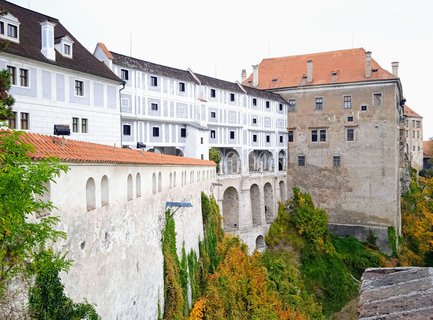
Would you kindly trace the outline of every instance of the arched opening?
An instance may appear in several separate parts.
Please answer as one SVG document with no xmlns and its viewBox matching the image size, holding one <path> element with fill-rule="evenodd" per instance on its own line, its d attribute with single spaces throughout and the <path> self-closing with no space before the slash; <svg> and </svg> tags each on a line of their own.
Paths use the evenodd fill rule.
<svg viewBox="0 0 433 320">
<path fill-rule="evenodd" d="M 265 215 L 266 223 L 270 223 L 273 221 L 274 213 L 274 203 L 273 190 L 271 185 L 269 182 L 264 185 L 264 197 Z"/>
<path fill-rule="evenodd" d="M 137 173 L 136 176 L 136 198 L 141 197 L 141 177 L 140 173 Z"/>
<path fill-rule="evenodd" d="M 158 192 L 161 192 L 162 186 L 162 174 L 160 171 L 158 174 Z"/>
<path fill-rule="evenodd" d="M 239 200 L 238 193 L 235 188 L 230 187 L 225 190 L 223 197 L 223 214 L 224 228 L 227 230 L 237 230 L 239 227 Z"/>
<path fill-rule="evenodd" d="M 152 178 L 152 193 L 155 194 L 156 194 L 157 187 L 156 184 L 156 173 L 153 173 Z"/>
<path fill-rule="evenodd" d="M 265 247 L 265 240 L 263 236 L 264 235 L 259 235 L 256 239 L 256 249 L 259 250 L 264 249 Z"/>
<path fill-rule="evenodd" d="M 260 190 L 257 184 L 253 184 L 250 189 L 251 208 L 252 210 L 252 218 L 253 226 L 256 226 L 261 225 L 261 217 L 260 210 L 261 212 L 260 199 Z"/>
<path fill-rule="evenodd" d="M 127 178 L 127 200 L 129 201 L 133 199 L 133 181 L 132 176 L 130 173 Z"/>
<path fill-rule="evenodd" d="M 176 149 L 176 156 L 184 157 L 184 153 L 183 150 L 179 149 Z"/>
<path fill-rule="evenodd" d="M 86 186 L 86 205 L 87 211 L 90 211 L 96 209 L 96 199 L 95 186 L 95 182 L 93 178 L 89 178 L 87 181 Z"/>
<path fill-rule="evenodd" d="M 173 177 L 173 187 L 176 187 L 177 185 L 177 176 L 176 172 L 174 172 Z"/>
<path fill-rule="evenodd" d="M 173 177 L 172 173 L 170 173 L 169 178 L 169 189 L 171 189 L 173 184 L 171 183 L 173 183 L 172 179 L 173 181 Z"/>
<path fill-rule="evenodd" d="M 279 171 L 283 171 L 286 170 L 286 155 L 285 151 L 281 150 L 278 155 L 278 169 Z"/>
<path fill-rule="evenodd" d="M 236 174 L 240 172 L 240 162 L 239 157 L 237 153 L 233 151 L 232 151 L 227 154 L 225 162 L 225 168 L 224 173 L 229 174 Z"/>
<path fill-rule="evenodd" d="M 281 201 L 286 201 L 286 192 L 285 185 L 284 181 L 280 181 L 279 183 L 280 193 L 280 197 Z"/>
<path fill-rule="evenodd" d="M 257 171 L 256 164 L 256 156 L 254 151 L 252 151 L 251 153 L 250 151 L 248 158 L 249 168 L 249 172 L 252 172 Z"/>
<path fill-rule="evenodd" d="M 258 161 L 259 171 L 273 171 L 274 165 L 274 160 L 272 154 L 268 151 L 264 151 L 260 153 L 258 157 Z"/>
<path fill-rule="evenodd" d="M 109 203 L 109 188 L 108 177 L 105 175 L 104 175 L 101 180 L 101 206 L 107 206 Z"/>
</svg>

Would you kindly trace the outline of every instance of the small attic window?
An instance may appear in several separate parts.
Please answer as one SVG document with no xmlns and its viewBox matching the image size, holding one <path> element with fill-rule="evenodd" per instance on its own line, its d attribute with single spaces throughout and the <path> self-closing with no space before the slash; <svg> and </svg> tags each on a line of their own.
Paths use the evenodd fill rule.
<svg viewBox="0 0 433 320">
<path fill-rule="evenodd" d="M 55 49 L 63 56 L 67 58 L 72 58 L 73 56 L 73 45 L 74 41 L 68 36 L 67 35 L 65 36 L 56 38 L 55 41 Z"/>
<path fill-rule="evenodd" d="M 371 72 L 378 72 L 378 69 L 376 68 L 371 70 L 373 71 Z"/>
<path fill-rule="evenodd" d="M 277 82 L 278 80 L 278 78 L 274 78 L 273 77 L 272 82 Z"/>
<path fill-rule="evenodd" d="M 19 44 L 19 29 L 20 23 L 17 18 L 12 15 L 8 12 L 5 16 L 0 16 L 0 38 L 6 39 L 13 42 L 18 42 Z"/>
</svg>

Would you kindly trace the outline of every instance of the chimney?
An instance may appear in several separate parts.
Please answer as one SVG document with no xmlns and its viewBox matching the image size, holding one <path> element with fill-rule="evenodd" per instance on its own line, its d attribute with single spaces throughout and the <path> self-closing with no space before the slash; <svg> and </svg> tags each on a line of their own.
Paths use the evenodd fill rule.
<svg viewBox="0 0 433 320">
<path fill-rule="evenodd" d="M 307 83 L 309 83 L 313 81 L 313 62 L 312 60 L 308 60 L 307 63 Z"/>
<path fill-rule="evenodd" d="M 399 62 L 393 62 L 391 63 L 392 67 L 392 74 L 397 77 L 398 77 L 398 74 Z"/>
<path fill-rule="evenodd" d="M 247 76 L 246 70 L 244 69 L 242 69 L 241 76 L 241 83 L 242 83 L 246 80 Z"/>
<path fill-rule="evenodd" d="M 41 22 L 41 43 L 42 45 L 41 52 L 47 59 L 55 61 L 55 55 L 56 57 L 54 46 L 54 28 L 56 24 L 48 21 L 44 21 L 46 22 Z"/>
<path fill-rule="evenodd" d="M 258 86 L 259 80 L 259 78 L 258 65 L 254 65 L 252 66 L 253 68 L 253 85 L 254 87 Z"/>
<path fill-rule="evenodd" d="M 365 54 L 365 77 L 370 79 L 372 70 L 371 65 L 371 54 L 373 54 L 369 51 L 368 50 Z"/>
</svg>

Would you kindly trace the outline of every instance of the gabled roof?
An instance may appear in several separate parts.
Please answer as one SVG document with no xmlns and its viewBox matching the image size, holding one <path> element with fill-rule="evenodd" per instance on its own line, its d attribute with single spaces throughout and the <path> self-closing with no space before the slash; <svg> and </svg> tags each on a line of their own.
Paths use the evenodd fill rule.
<svg viewBox="0 0 433 320">
<path fill-rule="evenodd" d="M 211 77 L 197 73 L 193 72 L 198 78 L 200 81 L 202 85 L 208 86 L 212 88 L 215 88 L 233 92 L 240 93 L 244 93 L 237 83 L 223 80 Z"/>
<path fill-rule="evenodd" d="M 421 116 L 408 106 L 406 105 L 403 106 L 404 112 L 404 116 L 411 117 L 422 118 L 422 116 Z"/>
<path fill-rule="evenodd" d="M 106 163 L 129 164 L 160 165 L 185 165 L 208 166 L 213 166 L 216 164 L 212 161 L 202 160 L 161 154 L 137 150 L 110 146 L 67 139 L 62 142 L 62 138 L 34 133 L 23 133 L 22 140 L 35 146 L 35 150 L 31 155 L 33 159 L 38 160 L 50 157 L 58 157 L 62 162 L 83 163 Z"/>
<path fill-rule="evenodd" d="M 162 65 L 142 60 L 128 56 L 113 52 L 111 52 L 113 59 L 113 64 L 121 66 L 132 69 L 137 69 L 147 73 L 153 74 L 166 77 L 190 82 L 197 83 L 193 76 L 191 75 L 189 71 L 183 70 Z"/>
<path fill-rule="evenodd" d="M 19 30 L 19 43 L 9 42 L 4 52 L 61 67 L 116 81 L 120 83 L 121 81 L 106 65 L 95 57 L 76 39 L 72 35 L 61 23 L 59 20 L 48 16 L 13 4 L 6 1 L 0 0 L 0 8 L 4 9 L 8 12 L 17 17 L 20 23 Z M 40 22 L 49 21 L 56 24 L 54 28 L 54 38 L 61 38 L 68 35 L 74 43 L 73 52 L 73 57 L 69 58 L 63 57 L 60 53 L 56 51 L 56 61 L 48 60 L 41 52 L 41 27 Z"/>
<path fill-rule="evenodd" d="M 247 93 L 248 95 L 265 99 L 270 100 L 277 101 L 284 104 L 287 104 L 287 101 L 278 94 L 273 93 L 268 91 L 256 89 L 248 86 L 242 85 L 242 86 Z"/>
<path fill-rule="evenodd" d="M 380 67 L 376 61 L 372 58 L 371 65 L 373 71 L 370 78 L 365 78 L 365 50 L 362 48 L 352 49 L 317 53 L 283 57 L 263 59 L 258 66 L 258 89 L 273 89 L 291 87 L 349 83 L 354 82 L 399 79 L 396 76 Z M 303 79 L 307 72 L 307 60 L 313 60 L 313 73 L 312 82 L 306 83 Z M 252 74 L 242 84 L 252 87 Z"/>
</svg>

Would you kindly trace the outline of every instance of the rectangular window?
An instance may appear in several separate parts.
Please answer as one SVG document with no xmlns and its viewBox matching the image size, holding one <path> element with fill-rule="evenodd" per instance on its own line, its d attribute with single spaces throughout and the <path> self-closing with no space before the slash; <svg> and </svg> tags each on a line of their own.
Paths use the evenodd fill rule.
<svg viewBox="0 0 433 320">
<path fill-rule="evenodd" d="M 156 103 L 151 103 L 151 111 L 158 111 L 158 104 Z"/>
<path fill-rule="evenodd" d="M 257 124 L 257 118 L 252 118 L 252 122 L 253 124 Z"/>
<path fill-rule="evenodd" d="M 333 156 L 333 167 L 339 167 L 341 163 L 341 157 L 339 156 Z"/>
<path fill-rule="evenodd" d="M 266 135 L 266 143 L 270 143 L 270 135 Z"/>
<path fill-rule="evenodd" d="M 88 131 L 88 120 L 84 118 L 82 118 L 81 121 L 81 132 L 83 133 L 87 133 Z"/>
<path fill-rule="evenodd" d="M 204 140 L 202 136 L 200 139 L 200 143 L 203 144 L 204 142 Z"/>
<path fill-rule="evenodd" d="M 29 128 L 29 113 L 21 113 L 21 129 L 24 130 L 28 130 Z"/>
<path fill-rule="evenodd" d="M 283 104 L 280 103 L 279 106 L 279 111 L 283 111 Z"/>
<path fill-rule="evenodd" d="M 210 92 L 211 98 L 215 98 L 216 96 L 216 90 L 215 89 L 211 89 Z"/>
<path fill-rule="evenodd" d="M 320 131 L 320 142 L 326 142 L 326 130 L 322 129 Z"/>
<path fill-rule="evenodd" d="M 235 131 L 230 131 L 230 139 L 235 139 Z"/>
<path fill-rule="evenodd" d="M 280 135 L 279 139 L 280 143 L 283 143 L 284 140 L 283 135 Z"/>
<path fill-rule="evenodd" d="M 10 129 L 17 129 L 16 116 L 17 118 L 17 112 L 11 112 L 13 113 L 9 116 L 8 120 L 8 124 Z"/>
<path fill-rule="evenodd" d="M 253 106 L 257 106 L 257 99 L 255 98 L 252 99 L 252 104 Z"/>
<path fill-rule="evenodd" d="M 123 135 L 128 136 L 132 135 L 131 134 L 131 125 L 123 125 Z"/>
<path fill-rule="evenodd" d="M 296 99 L 289 99 L 288 104 L 288 111 L 290 112 L 292 112 L 296 111 Z"/>
<path fill-rule="evenodd" d="M 304 160 L 306 160 L 305 156 L 301 155 L 303 156 L 298 156 L 298 166 L 305 166 L 306 161 Z"/>
<path fill-rule="evenodd" d="M 125 69 L 121 69 L 121 79 L 127 81 L 129 80 L 129 71 Z"/>
<path fill-rule="evenodd" d="M 12 66 L 7 66 L 8 73 L 9 71 L 11 85 L 16 85 L 16 68 Z"/>
<path fill-rule="evenodd" d="M 354 128 L 347 128 L 346 131 L 346 137 L 347 141 L 355 141 L 355 137 Z"/>
<path fill-rule="evenodd" d="M 75 117 L 73 117 L 72 120 L 72 132 L 76 132 L 75 133 L 79 132 L 79 118 Z"/>
<path fill-rule="evenodd" d="M 293 142 L 294 140 L 294 132 L 293 130 L 289 130 L 288 133 L 288 142 Z"/>
<path fill-rule="evenodd" d="M 361 105 L 361 111 L 367 111 L 368 108 L 367 105 Z"/>
<path fill-rule="evenodd" d="M 158 86 L 158 80 L 156 76 L 151 76 L 151 86 L 156 87 Z"/>
<path fill-rule="evenodd" d="M 347 121 L 349 122 L 353 122 L 353 116 L 348 116 Z"/>
<path fill-rule="evenodd" d="M 211 139 L 215 139 L 216 137 L 216 131 L 214 130 L 212 130 L 211 129 L 210 134 Z"/>
<path fill-rule="evenodd" d="M 67 55 L 71 55 L 71 46 L 68 44 L 64 44 L 64 54 Z"/>
<path fill-rule="evenodd" d="M 159 137 L 159 127 L 153 127 L 152 131 L 153 131 L 152 133 L 153 137 Z"/>
<path fill-rule="evenodd" d="M 186 128 L 181 128 L 180 131 L 180 137 L 185 138 L 186 136 Z"/>
<path fill-rule="evenodd" d="M 252 137 L 253 141 L 253 142 L 257 142 L 257 135 L 255 134 L 254 133 Z"/>
<path fill-rule="evenodd" d="M 230 101 L 233 102 L 235 101 L 235 94 L 234 93 L 230 93 Z"/>
<path fill-rule="evenodd" d="M 413 138 L 415 138 L 415 131 L 413 131 L 413 135 L 412 133 Z"/>
<path fill-rule="evenodd" d="M 373 105 L 376 106 L 382 106 L 382 94 L 380 93 L 374 93 L 373 96 Z"/>
<path fill-rule="evenodd" d="M 20 69 L 20 85 L 23 87 L 28 87 L 29 83 L 28 85 L 28 70 L 26 69 Z"/>
<path fill-rule="evenodd" d="M 416 121 L 416 126 L 417 128 L 421 128 L 421 121 Z"/>
<path fill-rule="evenodd" d="M 351 96 L 344 96 L 343 100 L 344 102 L 344 109 L 348 109 L 352 108 L 352 105 Z"/>
<path fill-rule="evenodd" d="M 420 138 L 420 133 L 421 132 L 417 131 L 417 138 Z"/>
<path fill-rule="evenodd" d="M 322 97 L 318 97 L 316 98 L 315 99 L 315 109 L 318 110 L 323 110 L 323 99 Z"/>
<path fill-rule="evenodd" d="M 267 109 L 270 108 L 270 101 L 266 101 L 266 103 L 265 104 Z"/>
<path fill-rule="evenodd" d="M 204 156 L 205 155 L 201 154 L 201 160 L 204 160 Z"/>
<path fill-rule="evenodd" d="M 83 96 L 84 94 L 83 81 L 75 80 L 75 94 L 78 96 Z"/>
<path fill-rule="evenodd" d="M 0 22 L 0 34 L 4 34 L 4 22 Z"/>
<path fill-rule="evenodd" d="M 185 83 L 181 82 L 179 82 L 179 92 L 185 92 Z"/>
<path fill-rule="evenodd" d="M 313 142 L 317 142 L 318 140 L 318 130 L 312 130 L 311 133 L 311 141 Z"/>
<path fill-rule="evenodd" d="M 213 112 L 212 110 L 211 114 L 211 118 L 216 118 L 216 112 Z"/>
<path fill-rule="evenodd" d="M 17 38 L 17 26 L 16 26 L 9 24 L 8 25 L 8 37 L 15 38 Z"/>
</svg>

